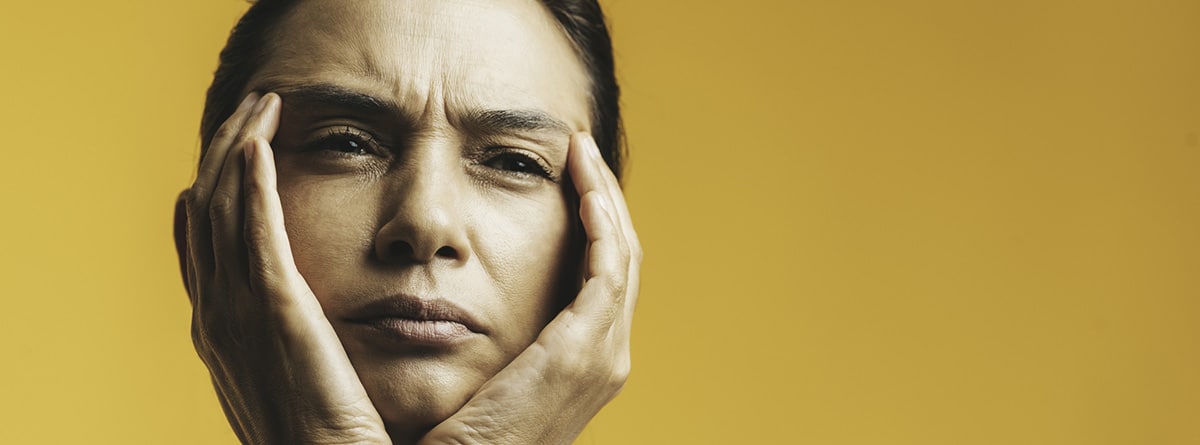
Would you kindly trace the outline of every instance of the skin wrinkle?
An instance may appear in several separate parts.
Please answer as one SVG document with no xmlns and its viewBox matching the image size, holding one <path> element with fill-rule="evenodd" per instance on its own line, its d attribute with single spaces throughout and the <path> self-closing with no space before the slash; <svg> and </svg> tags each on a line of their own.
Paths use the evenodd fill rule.
<svg viewBox="0 0 1200 445">
<path fill-rule="evenodd" d="M 587 74 L 565 35 L 539 3 L 522 0 L 464 4 L 451 0 L 403 0 L 354 2 L 301 2 L 276 29 L 277 51 L 250 80 L 246 90 L 282 91 L 286 108 L 288 88 L 328 84 L 396 103 L 400 115 L 350 119 L 403 144 L 386 164 L 375 158 L 337 158 L 296 148 L 324 118 L 302 118 L 285 112 L 275 152 L 286 228 L 294 244 L 297 267 L 310 284 L 389 431 L 405 436 L 427 429 L 462 406 L 478 387 L 529 345 L 540 330 L 578 288 L 579 251 L 572 247 L 574 212 L 570 184 L 540 179 L 519 179 L 479 163 L 480 144 L 506 140 L 542 156 L 559 172 L 565 172 L 568 136 L 562 129 L 482 135 L 476 129 L 481 110 L 539 110 L 576 132 L 591 129 Z M 400 292 L 424 292 L 451 300 L 483 319 L 488 335 L 447 351 L 393 351 L 382 347 L 345 323 L 343 314 L 366 300 Z M 377 244 L 400 240 L 419 243 L 436 242 L 467 252 L 463 260 L 437 256 L 426 262 L 377 256 Z"/>
<path fill-rule="evenodd" d="M 539 110 L 487 110 L 461 113 L 470 116 L 459 125 L 454 125 L 458 130 L 476 134 L 489 131 L 480 129 L 492 128 L 494 132 L 515 131 L 507 137 L 523 139 L 545 147 L 551 144 L 544 139 L 536 137 L 529 131 L 523 132 L 519 130 L 539 130 L 559 133 L 559 138 L 568 139 L 571 131 L 566 124 Z M 387 100 L 356 92 L 333 85 L 308 85 L 282 86 L 268 89 L 282 93 L 296 107 L 314 107 L 326 103 L 330 104 L 351 103 L 348 107 L 362 110 L 355 113 L 400 115 L 399 106 Z M 565 169 L 565 145 L 568 141 L 561 141 L 558 146 L 548 147 L 557 153 L 552 158 L 555 170 L 560 171 Z M 361 186 L 366 187 L 371 180 L 385 173 L 381 171 L 374 171 L 371 175 L 363 177 Z M 353 197 L 354 192 L 341 193 L 343 200 Z"/>
<path fill-rule="evenodd" d="M 452 112 L 443 116 L 452 128 L 441 128 L 434 126 L 433 130 L 445 132 L 460 131 L 468 132 L 475 136 L 498 135 L 520 138 L 560 152 L 560 157 L 565 158 L 565 151 L 570 135 L 578 131 L 545 111 L 531 108 L 501 109 L 489 109 L 471 106 L 467 111 L 458 113 Z M 289 108 L 319 106 L 345 108 L 357 115 L 390 115 L 401 121 L 429 121 L 429 117 L 423 118 L 406 117 L 402 107 L 390 100 L 332 84 L 291 84 L 279 79 L 264 79 L 262 89 L 277 92 L 290 102 Z M 407 129 L 408 133 L 415 133 L 420 124 L 414 123 L 399 126 Z M 555 168 L 561 170 L 565 168 L 565 159 L 560 159 Z M 535 137 L 540 134 L 552 135 L 556 138 Z"/>
<path fill-rule="evenodd" d="M 536 128 L 558 133 L 563 140 L 559 144 L 555 158 L 556 169 L 560 171 L 565 170 L 566 147 L 571 129 L 555 118 L 538 110 L 531 111 L 523 110 L 510 114 L 503 110 L 489 110 L 487 111 L 473 111 L 458 114 L 481 116 L 462 119 L 459 125 L 450 124 L 457 130 L 466 131 L 478 128 L 501 127 Z M 403 115 L 400 106 L 390 101 L 330 84 L 275 86 L 272 91 L 280 91 L 287 97 L 300 96 L 292 102 L 303 105 L 306 100 L 327 100 L 331 97 L 352 95 L 362 112 L 374 111 L 396 116 Z M 509 269 L 502 264 L 485 264 L 484 270 L 495 283 L 506 283 L 516 281 L 514 276 L 493 276 L 494 271 L 500 271 Z M 378 172 L 362 178 L 362 187 L 369 186 L 368 182 L 376 179 L 384 173 Z M 352 192 L 343 192 L 341 205 L 358 194 Z M 426 133 L 419 134 L 416 143 L 435 138 Z M 544 140 L 530 137 L 535 143 L 546 144 Z M 387 211 L 375 218 L 388 218 Z M 512 294 L 516 289 L 506 288 L 506 294 Z M 394 168 L 415 168 L 416 164 L 405 167 L 401 166 Z M 437 133 L 446 132 L 444 128 L 438 128 Z M 520 111 L 525 111 L 526 115 L 522 115 Z"/>
<path fill-rule="evenodd" d="M 323 438 L 346 443 L 569 443 L 617 392 L 628 374 L 630 316 L 636 301 L 640 250 L 613 169 L 621 165 L 619 110 L 609 40 L 599 5 L 591 0 L 576 2 L 493 0 L 488 6 L 514 12 L 528 23 L 519 27 L 452 0 L 323 1 L 283 22 L 279 19 L 304 2 L 264 0 L 254 3 L 230 36 L 206 99 L 201 138 L 217 155 L 204 157 L 193 191 L 181 196 L 176 210 L 176 242 L 193 306 L 195 347 L 209 367 L 231 424 L 243 439 L 285 443 Z M 422 118 L 404 119 L 405 113 L 353 113 L 314 104 L 284 113 L 279 96 L 255 81 L 273 76 L 302 85 L 319 79 L 403 104 Z M 581 130 L 593 123 L 600 152 L 587 132 L 571 133 L 563 181 L 554 181 L 555 140 L 540 146 L 528 132 L 478 131 L 480 110 L 540 110 Z M 263 34 L 276 31 L 280 47 L 301 48 L 313 62 L 282 72 L 261 45 Z M 390 66 L 395 83 L 364 81 L 359 67 L 337 67 L 352 58 L 413 62 Z M 447 68 L 435 55 L 462 60 L 468 52 L 479 62 L 453 71 L 421 72 L 422 67 Z M 245 148 L 245 169 L 233 134 L 248 130 L 266 139 Z M 311 29 L 337 29 L 325 34 L 359 39 L 351 43 L 313 41 Z M 389 38 L 388 29 L 405 27 L 426 38 L 417 42 Z M 238 88 L 255 88 L 233 115 L 226 114 Z M 597 63 L 568 49 L 573 38 L 584 43 Z M 456 313 L 469 315 L 462 325 L 430 320 Z M 595 92 L 574 88 L 591 75 L 597 79 Z M 296 254 L 288 239 L 304 239 L 309 247 Z M 240 239 L 245 238 L 251 270 L 240 274 L 245 258 Z M 571 11 L 582 11 L 590 23 L 572 23 Z M 402 13 L 425 14 L 407 22 L 388 16 Z M 241 189 L 246 213 L 230 203 Z M 268 341 L 242 343 L 236 332 Z M 264 269 L 263 255 L 279 268 Z M 628 283 L 628 289 L 610 289 L 613 283 Z M 214 189 L 216 198 L 193 192 Z M 406 48 L 429 49 L 423 57 Z M 272 372 L 280 364 L 292 373 Z M 464 14 L 442 14 L 442 7 Z"/>
</svg>

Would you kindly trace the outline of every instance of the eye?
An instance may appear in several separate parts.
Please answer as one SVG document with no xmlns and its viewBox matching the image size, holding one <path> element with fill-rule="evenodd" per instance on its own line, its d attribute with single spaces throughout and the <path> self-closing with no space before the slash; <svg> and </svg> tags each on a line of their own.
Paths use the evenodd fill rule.
<svg viewBox="0 0 1200 445">
<path fill-rule="evenodd" d="M 353 155 L 364 155 L 377 154 L 381 151 L 370 134 L 350 127 L 336 127 L 327 130 L 311 145 L 311 149 L 328 151 Z"/>
<path fill-rule="evenodd" d="M 553 179 L 553 175 L 550 168 L 543 163 L 529 156 L 520 153 L 512 152 L 505 152 L 491 158 L 483 163 L 487 166 L 499 170 L 510 172 L 520 175 L 540 176 L 549 179 Z"/>
</svg>

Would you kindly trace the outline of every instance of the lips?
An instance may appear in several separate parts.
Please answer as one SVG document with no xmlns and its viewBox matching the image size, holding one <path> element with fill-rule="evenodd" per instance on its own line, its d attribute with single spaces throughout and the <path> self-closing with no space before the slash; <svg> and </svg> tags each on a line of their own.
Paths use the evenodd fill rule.
<svg viewBox="0 0 1200 445">
<path fill-rule="evenodd" d="M 372 301 L 352 312 L 345 320 L 374 334 L 383 336 L 392 341 L 411 344 L 435 345 L 447 345 L 455 343 L 473 335 L 483 334 L 479 325 L 467 311 L 449 301 L 437 298 L 427 299 L 405 294 L 400 294 Z"/>
</svg>

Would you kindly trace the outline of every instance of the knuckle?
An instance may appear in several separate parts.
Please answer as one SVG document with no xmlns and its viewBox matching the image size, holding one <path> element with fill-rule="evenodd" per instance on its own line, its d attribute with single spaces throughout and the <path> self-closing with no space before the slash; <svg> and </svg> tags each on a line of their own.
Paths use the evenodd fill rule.
<svg viewBox="0 0 1200 445">
<path fill-rule="evenodd" d="M 613 294 L 623 293 L 627 285 L 627 279 L 623 273 L 616 273 L 603 276 L 601 283 L 606 291 Z"/>
<path fill-rule="evenodd" d="M 205 187 L 198 185 L 194 185 L 185 193 L 185 200 L 187 209 L 191 215 L 192 214 L 204 210 L 204 206 L 206 205 L 205 198 L 209 195 L 209 191 Z"/>
<path fill-rule="evenodd" d="M 214 141 L 227 141 L 236 136 L 238 132 L 231 121 L 226 121 L 216 131 L 213 138 Z M 209 148 L 211 153 L 212 146 L 210 146 Z"/>
<path fill-rule="evenodd" d="M 594 382 L 598 388 L 603 388 L 608 392 L 614 394 L 620 391 L 624 386 L 628 378 L 630 371 L 627 360 L 606 361 L 602 360 L 576 360 L 574 372 L 578 375 L 586 376 L 588 380 Z"/>
<path fill-rule="evenodd" d="M 562 368 L 568 376 L 578 376 L 583 377 L 585 381 L 591 381 L 597 377 L 597 370 L 592 361 L 587 358 L 585 354 L 565 354 L 562 358 Z"/>
<path fill-rule="evenodd" d="M 209 206 L 210 211 L 213 218 L 219 218 L 223 215 L 229 214 L 236 210 L 238 202 L 232 196 L 225 194 L 218 194 L 213 196 Z"/>
<path fill-rule="evenodd" d="M 609 304 L 604 306 L 603 310 L 598 315 L 598 326 L 603 328 L 606 332 L 605 336 L 610 336 L 612 327 L 617 321 L 622 312 L 620 304 Z M 612 299 L 615 301 L 620 301 L 620 297 L 624 295 L 624 290 L 613 292 L 619 297 Z"/>
<path fill-rule="evenodd" d="M 547 370 L 551 376 L 563 375 L 565 381 L 590 381 L 595 377 L 597 368 L 594 362 L 595 354 L 588 345 L 591 341 L 591 335 L 587 335 L 579 330 L 573 330 L 560 333 L 562 344 L 579 345 L 578 353 L 566 354 L 553 354 L 555 365 Z"/>
<path fill-rule="evenodd" d="M 630 253 L 631 261 L 636 264 L 640 265 L 643 261 L 644 257 L 644 251 L 639 242 L 636 241 L 630 244 Z"/>
<path fill-rule="evenodd" d="M 245 240 L 252 256 L 260 257 L 261 244 L 270 238 L 270 228 L 258 217 L 251 212 L 247 212 L 245 219 L 244 232 Z"/>
<path fill-rule="evenodd" d="M 260 192 L 261 188 L 260 184 L 252 178 L 248 178 L 248 180 L 245 180 L 242 185 L 245 194 L 252 196 Z"/>
<path fill-rule="evenodd" d="M 618 244 L 618 251 L 620 255 L 622 262 L 626 262 L 630 261 L 632 255 L 631 246 L 622 239 Z"/>
<path fill-rule="evenodd" d="M 566 328 L 553 332 L 556 338 L 566 344 L 579 344 L 588 341 L 586 334 L 594 322 L 586 315 L 572 308 L 568 308 L 561 312 L 555 322 L 560 324 Z"/>
<path fill-rule="evenodd" d="M 613 367 L 608 379 L 607 386 L 612 389 L 618 391 L 623 388 L 630 374 L 631 370 L 629 360 L 619 360 Z"/>
<path fill-rule="evenodd" d="M 269 303 L 273 303 L 279 300 L 280 292 L 276 284 L 278 281 L 278 275 L 271 266 L 269 260 L 254 254 L 252 264 L 248 272 L 249 276 L 249 282 L 252 292 L 264 301 Z"/>
<path fill-rule="evenodd" d="M 265 256 L 259 264 L 250 267 L 250 284 L 251 290 L 257 300 L 275 317 L 289 317 L 304 313 L 305 307 L 302 302 L 306 300 L 316 300 L 310 290 L 295 281 L 287 272 L 274 267 L 275 263 Z"/>
</svg>

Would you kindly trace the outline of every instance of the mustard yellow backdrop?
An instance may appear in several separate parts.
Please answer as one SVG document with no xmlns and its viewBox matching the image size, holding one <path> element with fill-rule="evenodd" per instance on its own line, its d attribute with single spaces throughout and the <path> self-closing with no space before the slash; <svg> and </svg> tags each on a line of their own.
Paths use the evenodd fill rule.
<svg viewBox="0 0 1200 445">
<path fill-rule="evenodd" d="M 1200 444 L 1200 1 L 955 1 L 951 0 L 729 1 L 609 0 L 632 156 L 627 195 L 647 253 L 630 383 L 578 441 L 582 444 Z M 0 13 L 0 357 L 0 443 L 205 444 L 234 442 L 188 336 L 189 309 L 178 275 L 171 239 L 172 200 L 192 178 L 202 97 L 225 36 L 246 4 L 238 0 L 8 1 Z"/>
</svg>

